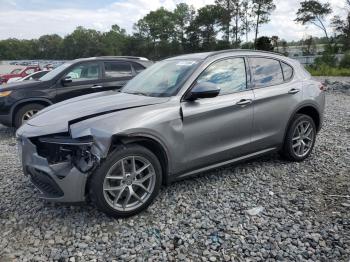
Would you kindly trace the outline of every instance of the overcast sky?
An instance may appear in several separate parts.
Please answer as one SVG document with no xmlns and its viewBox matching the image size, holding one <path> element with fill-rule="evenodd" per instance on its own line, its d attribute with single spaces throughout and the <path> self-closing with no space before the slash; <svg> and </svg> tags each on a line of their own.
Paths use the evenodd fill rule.
<svg viewBox="0 0 350 262">
<path fill-rule="evenodd" d="M 163 6 L 171 11 L 177 3 L 184 2 L 199 8 L 207 4 L 212 4 L 216 0 L 103 0 L 0 0 L 0 39 L 12 38 L 27 39 L 36 38 L 44 34 L 51 34 L 55 33 L 64 36 L 71 32 L 79 25 L 90 28 L 102 31 L 108 31 L 111 25 L 116 24 L 126 29 L 128 33 L 132 33 L 132 27 L 135 22 L 149 12 Z M 287 40 L 296 40 L 308 35 L 321 36 L 322 32 L 313 26 L 303 26 L 299 25 L 294 22 L 296 10 L 298 9 L 300 0 L 275 0 L 276 8 L 271 17 L 271 21 L 268 25 L 263 25 L 260 31 L 260 35 L 276 35 Z M 345 4 L 345 0 L 329 0 L 335 13 L 342 14 Z"/>
</svg>

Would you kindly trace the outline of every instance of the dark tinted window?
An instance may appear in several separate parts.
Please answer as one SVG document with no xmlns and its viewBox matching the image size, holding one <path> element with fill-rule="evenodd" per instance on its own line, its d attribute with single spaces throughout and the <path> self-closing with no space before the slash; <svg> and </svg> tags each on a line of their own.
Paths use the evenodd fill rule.
<svg viewBox="0 0 350 262">
<path fill-rule="evenodd" d="M 252 69 L 253 76 L 254 82 L 255 87 L 264 87 L 283 83 L 283 76 L 281 66 L 279 61 L 277 60 L 265 58 L 250 58 L 250 65 Z"/>
<path fill-rule="evenodd" d="M 72 81 L 73 82 L 84 81 L 95 80 L 99 79 L 99 75 L 100 67 L 98 63 L 84 63 L 73 67 L 66 75 L 66 77 L 71 77 Z"/>
<path fill-rule="evenodd" d="M 143 66 L 137 63 L 133 63 L 133 67 L 136 73 L 139 73 L 145 69 Z"/>
<path fill-rule="evenodd" d="M 213 83 L 221 89 L 220 95 L 228 94 L 236 92 L 246 90 L 246 74 L 245 63 L 243 58 L 234 58 L 230 59 L 226 59 L 215 63 L 209 66 L 200 76 L 196 82 L 208 82 Z"/>
<path fill-rule="evenodd" d="M 293 68 L 287 64 L 283 62 L 281 62 L 282 67 L 284 76 L 284 80 L 287 81 L 291 79 L 293 75 Z"/>
<path fill-rule="evenodd" d="M 128 77 L 133 75 L 132 74 L 131 66 L 129 63 L 117 62 L 106 62 L 104 63 L 105 67 L 105 74 L 106 78 L 107 78 Z"/>
</svg>

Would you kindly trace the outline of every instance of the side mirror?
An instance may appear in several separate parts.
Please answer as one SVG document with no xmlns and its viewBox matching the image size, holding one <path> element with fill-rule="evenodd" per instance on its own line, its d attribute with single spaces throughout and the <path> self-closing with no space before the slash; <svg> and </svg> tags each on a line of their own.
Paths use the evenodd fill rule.
<svg viewBox="0 0 350 262">
<path fill-rule="evenodd" d="M 195 85 L 190 92 L 186 97 L 186 100 L 193 101 L 197 99 L 204 98 L 212 98 L 218 96 L 220 92 L 220 88 L 218 88 L 215 84 L 208 82 L 204 82 L 200 83 L 196 83 Z"/>
<path fill-rule="evenodd" d="M 63 85 L 73 82 L 71 81 L 73 81 L 71 76 L 67 76 L 61 79 L 62 86 Z"/>
</svg>

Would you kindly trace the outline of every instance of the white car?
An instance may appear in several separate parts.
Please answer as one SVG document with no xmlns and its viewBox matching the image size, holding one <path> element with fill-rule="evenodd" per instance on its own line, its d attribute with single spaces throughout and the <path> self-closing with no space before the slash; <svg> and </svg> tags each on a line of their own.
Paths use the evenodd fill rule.
<svg viewBox="0 0 350 262">
<path fill-rule="evenodd" d="M 28 80 L 36 80 L 40 78 L 49 72 L 49 70 L 44 70 L 42 71 L 38 71 L 26 76 L 22 78 L 20 77 L 10 78 L 7 82 L 7 83 L 20 82 Z"/>
</svg>

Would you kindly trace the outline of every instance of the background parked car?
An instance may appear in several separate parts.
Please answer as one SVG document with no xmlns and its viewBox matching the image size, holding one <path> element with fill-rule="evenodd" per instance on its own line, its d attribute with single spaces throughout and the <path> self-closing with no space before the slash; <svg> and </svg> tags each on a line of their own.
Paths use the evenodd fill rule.
<svg viewBox="0 0 350 262">
<path fill-rule="evenodd" d="M 55 103 L 71 98 L 91 93 L 119 89 L 125 85 L 130 79 L 153 63 L 145 58 L 133 57 L 96 57 L 94 58 L 87 58 L 70 61 L 49 72 L 37 81 L 25 81 L 11 84 L 2 88 L 0 94 L 0 123 L 9 126 L 14 126 L 17 128 L 43 108 Z"/>
<path fill-rule="evenodd" d="M 20 77 L 20 78 L 24 77 L 33 73 L 41 70 L 39 66 L 35 65 L 37 66 L 27 66 L 23 68 L 18 68 L 11 71 L 12 72 L 8 74 L 4 74 L 0 76 L 0 84 L 7 83 L 9 79 L 13 78 L 17 78 Z"/>
<path fill-rule="evenodd" d="M 15 82 L 19 82 L 31 80 L 37 80 L 41 78 L 43 76 L 49 72 L 48 70 L 44 70 L 42 71 L 38 71 L 34 73 L 29 75 L 22 78 L 21 77 L 15 78 L 10 78 L 7 82 L 7 84 Z"/>
</svg>

